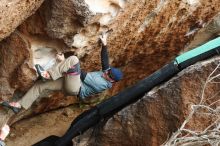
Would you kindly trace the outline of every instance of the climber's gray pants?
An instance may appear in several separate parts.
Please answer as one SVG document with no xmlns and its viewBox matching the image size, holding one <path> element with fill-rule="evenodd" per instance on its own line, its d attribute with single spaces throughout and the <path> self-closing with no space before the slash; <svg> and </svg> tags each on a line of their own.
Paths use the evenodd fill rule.
<svg viewBox="0 0 220 146">
<path fill-rule="evenodd" d="M 34 84 L 27 93 L 23 96 L 19 102 L 24 109 L 28 109 L 37 98 L 46 90 L 50 90 L 55 91 L 62 90 L 66 92 L 67 94 L 72 95 L 78 95 L 80 88 L 81 85 L 80 74 L 74 75 L 69 74 L 65 74 L 70 68 L 78 63 L 79 63 L 79 59 L 75 56 L 70 56 L 65 60 L 56 65 L 48 70 L 47 70 L 51 76 L 52 80 L 49 80 L 45 82 L 39 81 Z"/>
<path fill-rule="evenodd" d="M 187 50 L 193 49 L 207 42 L 211 39 L 213 39 L 213 37 L 217 36 L 220 32 L 220 14 L 218 14 L 211 22 L 206 25 L 208 26 L 206 26 L 197 33 L 194 39 L 193 41 L 192 39 L 192 43 L 190 43 Z"/>
</svg>

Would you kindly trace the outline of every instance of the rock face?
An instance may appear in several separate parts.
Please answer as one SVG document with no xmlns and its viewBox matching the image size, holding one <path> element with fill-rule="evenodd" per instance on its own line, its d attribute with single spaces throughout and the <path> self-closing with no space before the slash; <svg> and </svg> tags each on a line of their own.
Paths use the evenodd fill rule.
<svg viewBox="0 0 220 146">
<path fill-rule="evenodd" d="M 98 44 L 98 37 L 100 33 L 109 29 L 113 30 L 108 39 L 108 43 L 111 65 L 122 68 L 124 75 L 124 80 L 118 83 L 108 92 L 102 96 L 109 96 L 113 95 L 126 87 L 134 84 L 139 80 L 147 76 L 171 60 L 190 43 L 198 30 L 199 32 L 198 22 L 205 24 L 209 23 L 219 12 L 220 5 L 219 0 L 203 1 L 182 0 L 178 1 L 174 0 L 154 0 L 150 1 L 138 0 L 97 0 L 93 1 L 89 0 L 45 0 L 44 2 L 39 0 L 31 1 L 18 0 L 14 1 L 2 1 L 0 8 L 2 12 L 0 17 L 1 21 L 0 30 L 0 67 L 1 76 L 0 74 L 0 96 L 2 100 L 11 100 L 15 94 L 18 98 L 23 94 L 33 85 L 37 78 L 36 72 L 34 69 L 34 64 L 40 64 L 46 69 L 52 66 L 55 62 L 55 56 L 57 52 L 72 50 L 80 58 L 82 68 L 87 71 L 100 70 L 100 50 Z M 53 98 L 47 98 L 38 102 L 31 108 L 31 115 L 34 111 L 38 113 L 65 106 L 76 102 L 77 98 L 75 97 L 66 98 L 61 92 L 56 92 L 47 96 Z M 175 97 L 175 101 L 169 101 L 173 106 L 168 109 L 169 112 L 167 119 L 171 119 L 177 115 L 176 121 L 171 124 L 161 120 L 159 124 L 167 126 L 164 130 L 166 132 L 174 131 L 182 119 L 177 117 L 183 115 L 183 109 L 178 109 L 177 102 L 186 106 L 179 98 Z M 154 125 L 146 125 L 145 130 L 151 132 L 146 135 L 149 144 L 161 144 L 167 135 L 158 131 L 150 130 Z M 148 100 L 158 99 L 162 98 L 148 98 L 144 101 L 151 103 L 151 106 L 157 106 L 158 113 L 155 111 L 155 117 L 143 109 L 135 109 L 152 116 L 148 122 L 154 122 L 153 119 L 161 118 L 159 111 L 165 99 L 163 98 L 155 105 Z M 154 140 L 151 135 L 162 138 Z M 139 120 L 146 118 L 138 116 Z M 144 129 L 142 128 L 137 126 L 136 129 Z M 135 122 L 131 116 L 131 122 Z M 142 140 L 136 134 L 137 139 Z M 173 95 L 170 90 L 169 94 Z M 195 33 L 191 33 L 193 29 Z M 17 29 L 14 33 L 15 28 Z"/>
<path fill-rule="evenodd" d="M 29 67 L 34 63 L 31 64 L 31 61 L 30 44 L 22 39 L 22 37 L 17 33 L 13 33 L 10 37 L 2 41 L 0 45 L 0 54 L 1 58 L 0 71 L 1 71 L 0 80 L 2 87 L 0 94 L 1 92 L 1 97 L 5 100 L 9 99 L 12 94 L 17 90 L 25 91 L 31 86 L 33 81 L 36 80 L 36 75 L 34 70 Z"/>
<path fill-rule="evenodd" d="M 185 36 L 197 22 L 201 20 L 206 23 L 212 19 L 218 12 L 219 5 L 218 1 L 214 1 L 210 2 L 206 1 L 197 1 L 198 3 L 193 4 L 188 1 L 178 1 L 174 0 L 168 1 L 157 1 L 157 0 L 148 2 L 139 0 L 141 1 L 129 1 L 125 8 L 124 12 L 121 12 L 110 27 L 114 30 L 110 36 L 108 41 L 109 43 L 109 50 L 111 57 L 112 66 L 122 67 L 125 74 L 124 80 L 114 87 L 111 93 L 114 94 L 118 92 L 122 88 L 130 85 L 150 74 L 161 67 L 166 63 L 170 61 L 183 49 L 189 44 L 195 34 L 190 36 Z M 84 60 L 88 59 L 96 64 L 100 64 L 97 58 L 100 52 L 94 51 L 86 56 Z M 86 68 L 91 68 L 91 64 L 85 64 Z M 97 68 L 97 66 L 92 66 L 93 68 Z"/>
<path fill-rule="evenodd" d="M 220 58 L 218 57 L 202 62 L 196 64 L 184 70 L 167 82 L 155 88 L 148 93 L 141 99 L 137 102 L 127 107 L 118 113 L 112 118 L 101 128 L 98 125 L 99 129 L 94 129 L 96 130 L 95 134 L 91 134 L 92 138 L 86 142 L 82 140 L 82 144 L 86 143 L 91 146 L 94 145 L 108 145 L 125 146 L 129 145 L 136 146 L 157 146 L 163 144 L 167 140 L 169 136 L 179 128 L 183 121 L 189 113 L 191 109 L 191 105 L 198 104 L 201 99 L 202 91 L 205 82 L 209 75 L 217 66 L 219 64 Z M 204 100 L 203 105 L 209 104 L 219 99 L 219 94 L 213 99 L 209 99 L 219 91 L 220 85 L 214 83 L 207 86 L 204 98 L 210 100 Z M 191 122 L 187 127 L 192 130 L 197 129 L 204 129 L 212 123 L 212 118 L 205 119 L 200 115 L 196 120 Z M 220 73 L 218 68 L 216 74 Z"/>
<path fill-rule="evenodd" d="M 5 0 L 1 0 L 0 9 L 1 12 L 0 17 L 0 40 L 8 36 L 26 19 L 31 15 L 39 8 L 43 1 L 44 0 L 30 0 L 32 1 L 26 0 L 9 0 L 11 1 Z"/>
<path fill-rule="evenodd" d="M 96 1 L 97 8 L 88 1 L 73 1 L 69 0 L 57 1 L 48 1 L 44 2 L 37 12 L 26 20 L 18 29 L 22 37 L 21 42 L 27 42 L 29 51 L 28 53 L 22 54 L 25 53 L 19 50 L 17 54 L 29 56 L 29 66 L 26 65 L 26 70 L 32 70 L 34 64 L 38 63 L 46 67 L 55 58 L 55 53 L 65 50 L 75 50 L 78 55 L 82 57 L 82 67 L 86 70 L 91 70 L 100 69 L 100 51 L 95 48 L 99 47 L 96 45 L 98 33 L 107 28 L 114 29 L 108 40 L 109 44 L 110 62 L 115 66 L 123 68 L 125 75 L 124 81 L 116 85 L 111 91 L 111 95 L 116 93 L 122 88 L 133 84 L 138 80 L 148 75 L 173 58 L 180 50 L 184 48 L 191 39 L 185 35 L 196 22 L 200 20 L 207 22 L 217 14 L 219 5 L 218 1 L 192 3 L 188 1 L 154 1 L 146 3 L 145 1 L 126 1 L 121 0 L 107 1 Z M 17 89 L 27 90 L 27 89 L 36 77 L 26 76 L 22 74 L 18 74 L 18 79 L 22 78 L 29 84 L 22 85 L 21 81 L 18 85 L 10 85 L 4 81 L 4 87 L 10 89 L 6 91 L 1 90 L 1 94 L 12 96 Z M 21 69 L 16 64 L 10 65 L 14 70 L 6 72 L 8 75 Z M 109 22 L 105 24 L 100 22 L 110 14 L 112 18 Z M 2 60 L 7 60 L 5 55 L 1 55 Z M 77 47 L 78 49 L 68 47 L 67 45 Z M 19 81 L 6 81 L 10 83 Z M 11 44 L 5 44 L 5 48 Z M 19 66 L 25 66 L 23 62 Z M 10 78 L 3 80 L 12 80 Z M 15 71 L 16 67 L 19 69 Z"/>
<path fill-rule="evenodd" d="M 111 0 L 113 1 L 105 0 L 104 1 L 98 0 L 94 1 L 82 0 L 63 0 L 59 1 L 53 0 L 46 0 L 36 14 L 30 18 L 20 27 L 23 32 L 27 32 L 33 34 L 40 34 L 47 35 L 52 38 L 62 39 L 68 47 L 75 47 L 83 49 L 90 48 L 91 43 L 97 42 L 97 37 L 102 31 L 108 29 L 105 26 L 110 24 L 113 19 L 117 16 L 119 12 L 124 6 L 125 1 L 123 0 L 117 1 L 119 0 Z M 40 28 L 36 29 L 36 24 L 39 24 Z"/>
<path fill-rule="evenodd" d="M 58 1 L 52 0 L 54 1 L 46 1 L 43 6 L 44 7 L 41 12 L 45 14 L 46 28 L 47 33 L 51 38 L 67 39 L 77 33 L 78 30 L 84 26 L 82 25 L 87 24 L 87 23 L 89 19 L 92 15 L 92 13 L 87 6 L 84 1 L 76 0 L 77 1 L 68 0 L 64 0 Z"/>
<path fill-rule="evenodd" d="M 47 69 L 54 65 L 56 61 L 55 59 L 56 53 L 69 49 L 68 46 L 76 46 L 82 49 L 88 44 L 88 38 L 90 38 L 90 44 L 95 35 L 95 42 L 97 42 L 98 31 L 107 30 L 99 20 L 102 19 L 102 13 L 106 13 L 111 12 L 112 17 L 117 15 L 114 8 L 118 2 L 118 7 L 124 5 L 119 1 L 114 1 L 114 6 L 112 1 L 105 1 L 106 6 L 104 10 L 103 9 L 96 11 L 92 6 L 91 2 L 83 1 L 76 1 L 68 0 L 60 1 L 52 0 L 54 1 L 46 0 L 36 13 L 27 19 L 23 24 L 19 26 L 17 30 L 8 37 L 3 40 L 0 44 L 0 52 L 1 60 L 0 69 L 2 73 L 0 76 L 0 84 L 1 82 L 0 94 L 2 100 L 17 100 L 22 97 L 25 93 L 34 83 L 37 79 L 37 75 L 34 69 L 34 64 L 39 64 Z M 22 1 L 17 2 L 5 2 L 6 6 L 10 5 L 10 9 L 2 9 L 7 14 L 8 18 L 7 23 L 2 24 L 2 27 L 10 27 L 6 25 L 8 23 L 13 24 L 13 28 L 5 29 L 5 33 L 4 37 L 15 30 L 13 29 L 24 20 L 23 19 L 32 14 L 40 5 L 42 1 L 22 3 Z M 33 109 L 37 113 L 65 106 L 73 103 L 78 102 L 76 97 L 70 97 L 64 98 L 63 94 L 59 92 L 55 92 L 46 96 L 53 98 L 41 100 Z M 15 19 L 14 15 L 8 16 L 9 14 L 22 13 L 25 9 L 17 12 L 16 8 L 20 6 L 21 3 L 23 7 L 28 8 L 30 3 L 32 6 L 30 7 L 31 13 L 29 10 L 19 17 L 19 20 L 16 20 L 16 25 L 10 21 L 12 18 L 13 22 Z M 87 41 L 83 40 L 84 44 L 80 42 L 82 37 L 87 39 Z M 100 1 L 96 1 L 97 4 L 104 3 Z M 99 12 L 101 14 L 94 15 Z M 86 48 L 83 52 L 86 53 Z M 35 9 L 31 10 L 33 6 Z M 99 8 L 103 5 L 99 5 Z"/>
<path fill-rule="evenodd" d="M 91 146 L 95 145 L 106 146 L 110 145 L 123 146 L 131 145 L 134 146 L 157 146 L 162 144 L 167 140 L 170 135 L 178 129 L 183 121 L 188 115 L 192 105 L 199 103 L 201 99 L 202 89 L 206 80 L 209 75 L 220 62 L 220 57 L 216 57 L 196 64 L 184 70 L 165 83 L 164 83 L 148 92 L 142 99 L 122 110 L 106 122 L 100 124 L 91 129 L 73 140 L 78 145 L 82 146 L 87 145 Z M 72 109 L 69 107 L 65 109 L 37 116 L 31 119 L 23 120 L 14 125 L 13 132 L 17 134 L 9 139 L 6 143 L 12 145 L 16 144 L 19 146 L 29 146 L 29 144 L 33 144 L 42 139 L 50 135 L 62 136 L 70 124 L 73 119 L 73 113 L 77 114 L 76 111 L 80 109 Z M 201 115 L 197 117 L 197 120 L 193 119 L 187 126 L 190 130 L 198 129 L 200 130 L 206 128 L 212 122 L 212 118 L 204 119 Z M 208 84 L 205 94 L 205 99 L 209 98 L 203 105 L 210 104 L 219 99 L 219 94 L 210 100 L 219 90 L 220 84 Z M 57 119 L 58 118 L 59 124 L 50 119 Z M 219 74 L 219 67 L 215 74 Z M 57 128 L 53 128 L 55 124 Z M 43 129 L 47 126 L 47 130 Z M 36 122 L 38 124 L 32 124 Z"/>
</svg>

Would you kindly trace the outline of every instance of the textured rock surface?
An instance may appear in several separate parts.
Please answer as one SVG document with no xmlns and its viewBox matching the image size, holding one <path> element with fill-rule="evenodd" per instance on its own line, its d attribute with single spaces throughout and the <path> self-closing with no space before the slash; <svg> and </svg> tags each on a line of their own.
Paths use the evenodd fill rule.
<svg viewBox="0 0 220 146">
<path fill-rule="evenodd" d="M 14 31 L 23 21 L 37 10 L 40 6 L 42 4 L 43 0 L 30 0 L 32 1 L 26 0 L 1 0 L 0 5 L 0 40 L 10 35 L 10 33 Z"/>
<path fill-rule="evenodd" d="M 14 95 L 20 97 L 33 85 L 37 78 L 34 68 L 34 64 L 41 64 L 45 69 L 51 67 L 54 63 L 55 54 L 66 49 L 67 48 L 66 44 L 61 40 L 67 38 L 73 38 L 76 33 L 82 32 L 87 35 L 87 37 L 92 37 L 91 34 L 96 35 L 95 43 L 97 40 L 97 32 L 101 30 L 99 25 L 93 24 L 97 17 L 97 21 L 100 19 L 98 14 L 96 16 L 92 15 L 97 13 L 109 13 L 109 7 L 113 8 L 112 2 L 105 1 L 106 6 L 105 9 L 98 12 L 93 9 L 89 11 L 89 4 L 91 7 L 91 2 L 87 3 L 83 1 L 73 1 L 69 0 L 59 1 L 53 0 L 55 1 L 46 0 L 37 12 L 26 20 L 18 29 L 18 30 L 9 37 L 5 39 L 1 42 L 1 48 L 0 52 L 1 60 L 0 69 L 2 73 L 0 77 L 1 86 L 0 90 L 1 100 L 11 100 Z M 64 94 L 59 93 L 49 94 L 50 99 L 43 99 L 37 106 L 34 111 L 38 113 L 62 106 L 66 106 L 72 103 L 75 103 L 77 99 L 73 97 L 64 98 Z M 115 5 L 118 3 L 122 7 L 121 1 L 114 1 Z M 15 19 L 14 14 L 9 19 Z M 9 2 L 10 5 L 14 4 L 18 4 Z M 11 9 L 5 12 L 10 13 Z M 102 1 L 96 1 L 97 4 Z M 113 15 L 114 9 L 111 11 Z M 115 12 L 113 16 L 116 16 Z"/>
<path fill-rule="evenodd" d="M 116 0 L 112 1 L 106 0 L 101 1 L 101 0 L 92 1 L 84 0 L 62 0 L 58 1 L 54 0 L 46 0 L 36 14 L 29 18 L 27 22 L 26 22 L 20 27 L 22 31 L 31 33 L 32 34 L 46 34 L 51 37 L 63 40 L 69 47 L 73 47 L 82 48 L 89 47 L 89 44 L 97 41 L 97 37 L 100 32 L 105 29 L 105 25 L 111 24 L 111 20 L 116 17 L 122 7 L 124 7 L 123 0 L 118 1 Z M 39 24 L 40 28 L 36 28 L 36 24 Z"/>
<path fill-rule="evenodd" d="M 200 20 L 207 22 L 213 18 L 219 11 L 218 9 L 220 5 L 218 1 L 199 1 L 199 3 L 191 5 L 188 1 L 178 1 L 174 0 L 168 1 L 157 1 L 157 0 L 148 2 L 139 0 L 135 1 L 130 1 L 123 13 L 118 16 L 110 27 L 114 30 L 109 39 L 109 49 L 111 56 L 111 61 L 114 66 L 122 67 L 125 74 L 124 81 L 117 85 L 111 90 L 113 94 L 123 87 L 133 84 L 161 67 L 166 63 L 172 60 L 191 40 L 193 36 L 187 37 L 185 35 L 196 22 Z M 94 51 L 84 58 L 91 61 L 94 66 L 90 64 L 85 64 L 86 68 L 92 67 L 97 68 L 97 64 L 99 64 L 99 60 L 96 59 L 100 52 Z"/>
<path fill-rule="evenodd" d="M 0 94 L 1 100 L 13 100 L 18 100 L 34 83 L 37 79 L 37 75 L 34 67 L 34 63 L 38 63 L 44 65 L 45 61 L 48 62 L 48 58 L 50 58 L 51 53 L 47 54 L 49 48 L 54 54 L 53 44 L 57 46 L 55 48 L 59 46 L 59 43 L 53 43 L 53 40 L 50 46 L 50 40 L 47 41 L 46 46 L 44 40 L 39 43 L 39 39 L 33 38 L 27 38 L 18 32 L 14 32 L 11 36 L 3 40 L 0 44 L 0 57 L 1 55 L 0 62 Z M 43 100 L 36 102 L 35 106 L 29 111 L 20 115 L 14 119 L 12 123 L 25 116 L 35 113 L 41 113 L 53 109 L 69 105 L 70 104 L 78 102 L 76 97 L 72 97 L 66 96 L 60 92 L 55 92 L 48 95 L 48 96 L 53 98 L 44 98 Z M 10 115 L 14 115 L 10 111 L 1 109 L 0 114 L 5 116 L 1 116 L 0 125 L 1 125 L 10 118 Z"/>
<path fill-rule="evenodd" d="M 123 0 L 98 0 L 94 1 L 95 6 L 88 0 L 79 1 L 65 0 L 46 0 L 37 11 L 37 12 L 20 25 L 17 31 L 0 42 L 0 85 L 1 83 L 0 93 L 1 99 L 6 100 L 10 99 L 18 91 L 23 93 L 27 91 L 37 78 L 36 73 L 33 68 L 34 64 L 38 63 L 44 66 L 53 65 L 50 61 L 54 59 L 56 53 L 65 50 L 74 50 L 81 58 L 82 68 L 88 71 L 93 71 L 101 68 L 100 63 L 100 51 L 97 44 L 99 32 L 108 29 L 113 29 L 108 41 L 110 60 L 113 66 L 122 68 L 125 75 L 124 80 L 114 86 L 105 96 L 111 96 L 126 87 L 134 84 L 139 80 L 147 76 L 171 60 L 190 43 L 194 35 L 186 36 L 199 20 L 207 24 L 219 11 L 220 4 L 218 0 L 204 1 L 178 0 L 154 0 L 150 1 L 138 0 L 131 0 L 127 1 Z M 0 10 L 4 11 L 2 12 L 1 23 L 0 27 L 3 27 L 2 38 L 7 36 L 26 18 L 33 13 L 40 5 L 42 1 L 2 1 Z M 46 98 L 36 103 L 30 111 L 37 113 L 68 105 L 77 101 L 75 97 L 66 98 L 59 91 L 50 95 L 50 99 Z M 175 114 L 166 119 L 172 119 L 177 114 L 178 121 L 174 121 L 173 124 L 167 125 L 162 120 L 159 124 L 167 126 L 163 131 L 168 132 L 175 130 L 181 120 L 178 116 L 183 115 L 184 107 L 177 108 L 176 102 L 184 103 L 176 96 L 175 101 L 166 101 L 174 104 L 168 111 Z M 159 140 L 151 139 L 149 143 L 156 144 L 162 142 L 167 135 L 158 131 L 150 130 L 154 125 L 146 125 L 145 130 L 150 131 L 149 135 L 146 136 L 148 140 L 151 135 L 162 138 Z M 155 116 L 148 113 L 152 118 L 148 122 L 153 122 L 163 114 L 156 113 L 157 109 L 162 106 L 163 100 L 168 100 L 161 97 L 157 104 L 152 103 L 147 100 L 145 101 L 151 103 L 152 109 L 155 109 Z M 171 90 L 168 94 L 164 91 L 164 95 L 171 94 Z M 7 117 L 1 120 L 4 122 Z M 145 109 L 135 109 L 140 111 Z M 141 127 L 136 127 L 137 131 Z M 136 117 L 140 119 L 145 117 Z M 187 102 L 182 105 L 186 106 Z M 20 14 L 19 18 L 16 14 Z M 124 135 L 120 132 L 119 135 Z M 8 8 L 6 9 L 6 3 Z M 17 7 L 22 6 L 22 8 Z"/>
<path fill-rule="evenodd" d="M 30 47 L 29 43 L 23 40 L 19 34 L 15 33 L 13 33 L 10 37 L 2 41 L 0 45 L 0 57 L 1 55 L 0 62 L 0 70 L 1 74 L 0 76 L 1 88 L 2 88 L 0 92 L 1 97 L 5 100 L 10 99 L 16 89 L 18 90 L 25 91 L 31 86 L 33 81 L 36 79 L 36 75 L 34 70 L 30 68 L 31 64 L 31 58 Z"/>
<path fill-rule="evenodd" d="M 101 124 L 95 127 L 94 131 L 92 129 L 80 136 L 80 142 L 78 141 L 79 137 L 74 139 L 77 145 L 82 146 L 86 145 L 93 146 L 93 145 L 100 146 L 116 145 L 117 146 L 126 146 L 130 145 L 135 146 L 147 146 L 145 145 L 157 146 L 165 142 L 170 135 L 177 130 L 189 112 L 190 106 L 199 102 L 200 100 L 202 88 L 207 77 L 220 62 L 220 57 L 209 59 L 209 60 L 198 63 L 184 70 L 167 82 L 153 89 L 137 102 L 127 107 L 118 113 L 112 118 L 107 121 L 105 125 Z M 77 114 L 79 109 L 69 107 L 62 110 L 52 112 L 29 119 L 24 120 L 15 124 L 13 127 L 12 134 L 7 141 L 8 146 L 12 146 L 15 144 L 18 146 L 29 146 L 29 144 L 33 144 L 46 137 L 53 134 L 59 136 L 63 135 L 68 126 Z M 213 119 L 205 120 L 200 117 L 198 121 L 193 121 L 188 127 L 193 129 L 196 128 L 201 129 L 208 125 Z M 205 93 L 205 96 L 210 97 L 219 91 L 220 84 L 209 84 Z M 219 100 L 219 95 L 214 98 Z M 220 69 L 218 69 L 216 73 L 220 73 Z M 56 123 L 54 119 L 58 120 L 58 124 Z M 208 102 L 212 103 L 214 99 L 213 99 Z M 47 127 L 46 131 L 44 127 Z"/>
<path fill-rule="evenodd" d="M 71 123 L 71 122 L 79 113 L 83 111 L 82 109 L 74 107 L 70 106 L 72 107 L 67 107 L 63 109 L 52 111 L 44 114 L 38 115 L 33 118 L 26 120 L 24 120 L 20 121 L 12 126 L 11 127 L 11 133 L 9 137 L 7 138 L 6 142 L 7 146 L 28 146 L 32 145 L 41 140 L 51 135 L 55 135 L 60 136 L 65 133 Z"/>
<path fill-rule="evenodd" d="M 148 93 L 144 97 L 134 104 L 127 107 L 121 111 L 107 122 L 102 128 L 96 129 L 96 133 L 92 135 L 92 137 L 89 142 L 82 141 L 82 145 L 108 145 L 125 146 L 129 145 L 136 146 L 147 146 L 145 145 L 157 146 L 163 144 L 167 139 L 170 135 L 178 129 L 180 125 L 189 113 L 190 108 L 191 110 L 191 105 L 198 104 L 201 98 L 202 91 L 205 81 L 209 75 L 216 67 L 219 63 L 220 59 L 219 57 L 210 60 L 198 63 L 184 70 L 167 82 L 153 89 Z M 188 127 L 192 129 L 203 129 L 211 123 L 212 119 L 210 118 L 209 120 L 205 120 L 201 117 L 198 121 L 193 121 Z M 217 93 L 218 93 L 220 86 L 219 84 L 208 84 L 205 94 L 206 97 L 211 97 Z M 214 99 L 206 101 L 210 104 L 211 103 L 220 97 L 218 94 Z M 219 68 L 216 73 L 220 73 Z M 85 138 L 88 138 L 87 134 Z"/>
</svg>

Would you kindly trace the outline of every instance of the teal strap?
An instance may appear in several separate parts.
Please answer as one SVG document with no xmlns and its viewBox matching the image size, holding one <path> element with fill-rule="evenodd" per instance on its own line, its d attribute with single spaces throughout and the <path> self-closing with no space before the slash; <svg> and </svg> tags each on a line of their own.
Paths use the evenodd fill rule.
<svg viewBox="0 0 220 146">
<path fill-rule="evenodd" d="M 195 57 L 211 50 L 216 48 L 220 46 L 220 37 L 217 38 L 212 40 L 198 47 L 183 54 L 182 54 L 179 56 L 175 58 L 176 62 L 179 64 L 185 61 Z"/>
</svg>

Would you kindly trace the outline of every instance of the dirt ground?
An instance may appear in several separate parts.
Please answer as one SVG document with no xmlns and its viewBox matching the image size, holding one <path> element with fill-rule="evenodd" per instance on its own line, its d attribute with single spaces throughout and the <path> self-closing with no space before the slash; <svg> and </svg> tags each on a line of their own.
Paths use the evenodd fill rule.
<svg viewBox="0 0 220 146">
<path fill-rule="evenodd" d="M 6 140 L 6 142 L 7 146 L 30 146 L 43 139 L 47 137 L 47 136 L 54 135 L 60 136 L 64 134 L 75 117 L 80 114 L 83 110 L 84 109 L 77 108 L 73 106 L 71 106 L 66 108 L 53 111 L 36 116 L 32 118 L 26 119 L 23 120 L 18 122 L 11 126 L 11 131 L 9 136 Z"/>
</svg>

